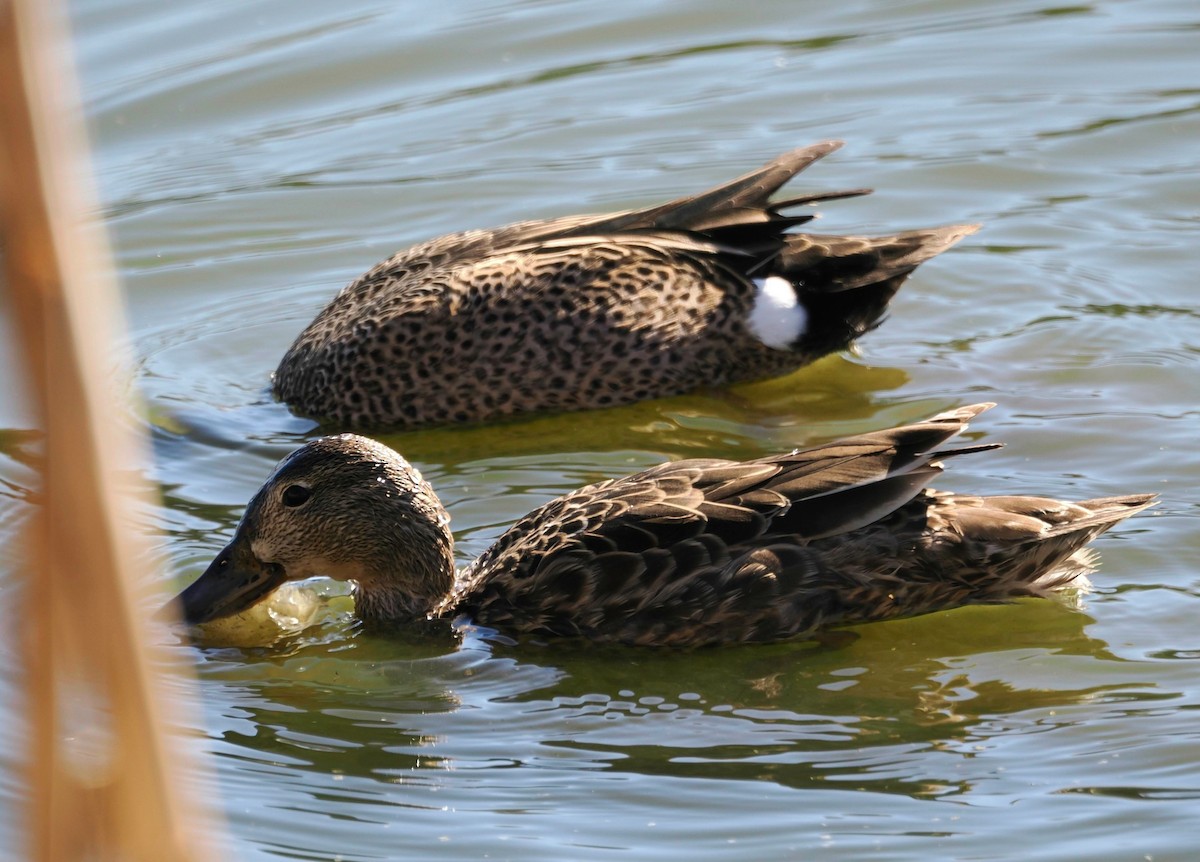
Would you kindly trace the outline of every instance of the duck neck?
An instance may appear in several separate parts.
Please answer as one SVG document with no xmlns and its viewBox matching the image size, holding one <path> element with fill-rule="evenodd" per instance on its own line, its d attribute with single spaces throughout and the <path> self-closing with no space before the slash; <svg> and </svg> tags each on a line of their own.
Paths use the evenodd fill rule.
<svg viewBox="0 0 1200 862">
<path fill-rule="evenodd" d="M 400 623 L 426 619 L 453 589 L 455 577 L 452 539 L 446 529 L 435 542 L 418 544 L 423 552 L 420 558 L 407 557 L 403 569 L 365 572 L 354 579 L 355 614 L 367 623 Z"/>
</svg>

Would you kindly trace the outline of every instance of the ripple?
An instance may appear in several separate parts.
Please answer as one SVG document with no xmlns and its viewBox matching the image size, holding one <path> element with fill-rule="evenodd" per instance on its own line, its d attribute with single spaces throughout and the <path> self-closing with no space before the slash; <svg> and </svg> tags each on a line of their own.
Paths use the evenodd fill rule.
<svg viewBox="0 0 1200 862">
<path fill-rule="evenodd" d="M 347 617 L 344 595 L 322 586 L 333 615 L 272 647 L 177 647 L 196 664 L 207 705 L 186 718 L 220 771 L 204 793 L 227 807 L 234 835 L 227 857 L 608 859 L 943 858 L 1113 859 L 1189 857 L 1195 804 L 1195 630 L 1200 472 L 1194 248 L 1199 92 L 1179 72 L 1194 66 L 1196 14 L 1180 3 L 829 5 L 665 6 L 560 2 L 215 6 L 88 0 L 73 7 L 102 188 L 129 302 L 137 385 L 145 392 L 157 463 L 145 466 L 164 496 L 133 528 L 163 527 L 158 545 L 184 579 L 208 562 L 275 459 L 320 430 L 269 400 L 268 374 L 298 329 L 346 280 L 409 242 L 443 232 L 550 214 L 635 206 L 723 179 L 789 147 L 836 135 L 851 145 L 798 184 L 805 189 L 876 186 L 876 195 L 827 207 L 821 231 L 873 230 L 983 220 L 981 237 L 922 268 L 898 295 L 890 321 L 862 340 L 860 357 L 836 357 L 779 380 L 581 416 L 538 417 L 490 427 L 426 431 L 388 437 L 434 480 L 451 508 L 465 561 L 529 507 L 581 484 L 680 456 L 751 457 L 903 421 L 972 399 L 1002 402 L 973 435 L 1009 448 L 958 463 L 939 480 L 948 489 L 1092 495 L 1162 489 L 1161 510 L 1104 538 L 1096 591 L 1071 603 L 1021 602 L 856 628 L 820 644 L 674 653 L 517 644 L 474 630 L 429 639 L 369 636 Z M 37 434 L 23 417 L 0 438 L 0 592 L 15 595 L 16 533 L 35 505 Z M 19 733 L 0 744 L 0 829 L 12 834 L 21 797 Z M 7 415 L 17 408 L 12 365 L 0 365 Z"/>
</svg>

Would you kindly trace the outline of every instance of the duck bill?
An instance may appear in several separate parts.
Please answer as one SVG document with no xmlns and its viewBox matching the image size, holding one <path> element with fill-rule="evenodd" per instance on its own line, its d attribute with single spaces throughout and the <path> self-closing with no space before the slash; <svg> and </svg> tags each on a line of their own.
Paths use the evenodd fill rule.
<svg viewBox="0 0 1200 862">
<path fill-rule="evenodd" d="M 256 604 L 286 580 L 286 574 L 281 566 L 263 563 L 254 556 L 247 545 L 236 539 L 221 551 L 201 576 L 181 593 L 176 600 L 184 621 L 189 624 L 200 624 L 236 614 Z"/>
</svg>

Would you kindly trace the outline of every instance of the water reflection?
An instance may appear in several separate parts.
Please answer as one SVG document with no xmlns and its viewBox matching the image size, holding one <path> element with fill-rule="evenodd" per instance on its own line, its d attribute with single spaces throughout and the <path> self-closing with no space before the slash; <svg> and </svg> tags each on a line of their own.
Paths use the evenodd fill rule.
<svg viewBox="0 0 1200 862">
<path fill-rule="evenodd" d="M 1001 734 L 1038 734 L 1072 724 L 1071 707 L 1114 699 L 1162 698 L 1139 682 L 1138 670 L 1114 658 L 1103 642 L 1086 634 L 1089 617 L 1059 603 L 1034 600 L 1001 607 L 981 607 L 858 628 L 828 642 L 676 652 L 594 647 L 568 642 L 507 646 L 470 632 L 458 650 L 439 633 L 423 637 L 382 637 L 354 629 L 339 644 L 313 643 L 286 656 L 266 651 L 205 652 L 202 672 L 208 696 L 234 724 L 219 733 L 225 756 L 286 766 L 288 773 L 357 777 L 358 786 L 439 783 L 434 773 L 564 765 L 630 775 L 765 782 L 793 789 L 844 787 L 915 798 L 969 796 L 980 777 L 962 767 Z"/>
<path fill-rule="evenodd" d="M 749 457 L 900 422 L 970 399 L 1003 402 L 981 433 L 1012 448 L 956 467 L 945 483 L 985 491 L 1028 489 L 1090 496 L 1141 489 L 1168 491 L 1165 510 L 1105 541 L 1107 593 L 1090 599 L 1097 620 L 1052 602 L 1026 602 L 859 628 L 822 643 L 673 654 L 432 639 L 370 637 L 338 613 L 268 649 L 194 649 L 206 697 L 188 721 L 221 765 L 220 784 L 204 789 L 230 813 L 239 841 L 227 858 L 360 859 L 650 859 L 1191 858 L 1195 816 L 1197 518 L 1194 255 L 1197 91 L 1180 74 L 1194 67 L 1196 14 L 1186 3 L 809 5 L 754 8 L 708 2 L 683 15 L 669 4 L 489 3 L 337 5 L 265 17 L 258 5 L 90 1 L 73 5 L 98 165 L 128 295 L 134 351 L 166 504 L 143 517 L 166 529 L 160 546 L 186 580 L 204 568 L 275 461 L 319 430 L 266 397 L 269 373 L 292 338 L 348 277 L 410 241 L 466 227 L 662 200 L 760 154 L 834 135 L 853 143 L 816 185 L 876 185 L 880 194 L 827 212 L 830 233 L 978 219 L 987 232 L 904 287 L 892 319 L 862 342 L 888 369 L 839 356 L 777 382 L 614 410 L 388 439 L 427 473 L 452 510 L 463 562 L 532 506 L 581 483 L 674 456 Z M 17 527 L 29 509 L 37 435 L 0 431 L 0 592 L 11 600 Z M 21 797 L 19 707 L 11 706 L 0 752 L 0 832 L 15 833 Z M 0 425 L 28 428 L 9 398 Z"/>
<path fill-rule="evenodd" d="M 538 415 L 485 425 L 418 430 L 401 434 L 374 434 L 413 461 L 453 464 L 472 460 L 485 452 L 489 458 L 634 448 L 689 456 L 720 452 L 730 457 L 730 446 L 758 445 L 757 454 L 810 443 L 809 428 L 819 429 L 822 438 L 874 428 L 882 393 L 903 387 L 909 376 L 900 368 L 866 365 L 843 356 L 831 356 L 786 377 L 672 398 L 583 413 Z M 208 406 L 197 400 L 171 411 L 160 406 L 151 421 L 160 455 L 177 461 L 190 447 L 203 446 L 196 456 L 211 456 L 211 450 L 246 453 L 275 461 L 310 438 L 342 429 L 321 428 L 309 420 L 290 415 L 285 406 L 272 402 L 266 392 L 242 392 L 232 383 Z M 231 404 L 230 393 L 246 398 Z"/>
</svg>

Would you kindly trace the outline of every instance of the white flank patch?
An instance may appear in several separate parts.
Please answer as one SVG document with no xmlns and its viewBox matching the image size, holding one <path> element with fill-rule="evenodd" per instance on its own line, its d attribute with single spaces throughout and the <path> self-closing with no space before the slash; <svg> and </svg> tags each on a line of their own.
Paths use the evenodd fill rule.
<svg viewBox="0 0 1200 862">
<path fill-rule="evenodd" d="M 804 334 L 808 316 L 806 311 L 798 302 L 795 288 L 785 279 L 778 276 L 771 276 L 765 279 L 756 279 L 755 283 L 759 289 L 748 323 L 753 334 L 768 347 L 781 350 L 788 349 Z"/>
</svg>

